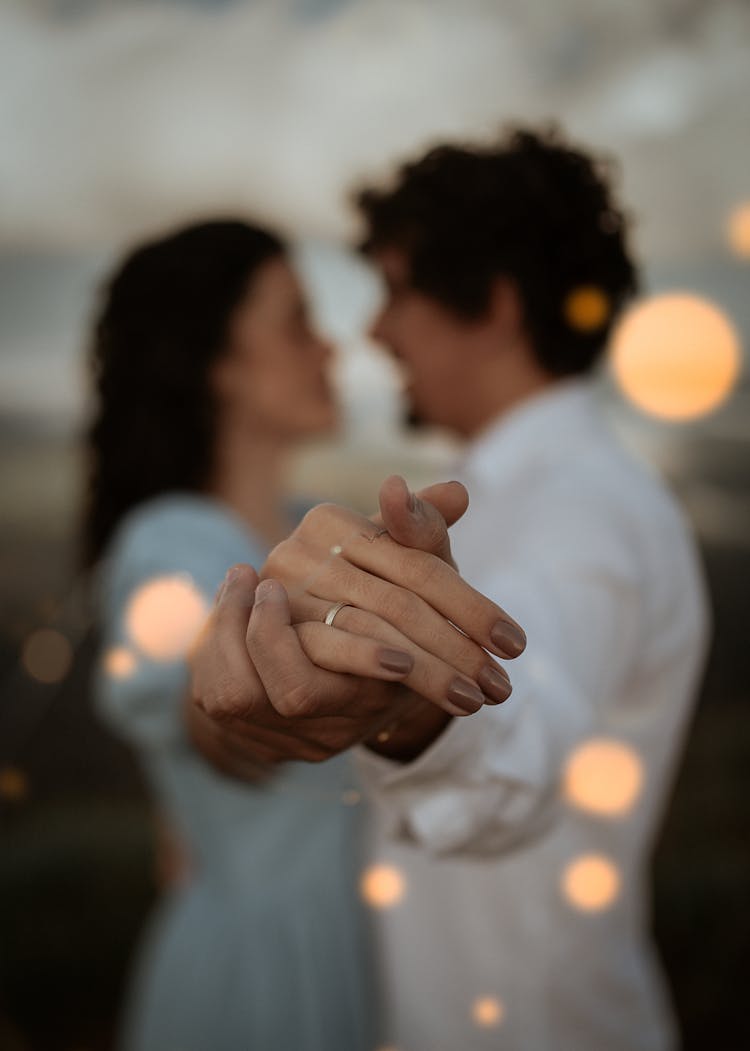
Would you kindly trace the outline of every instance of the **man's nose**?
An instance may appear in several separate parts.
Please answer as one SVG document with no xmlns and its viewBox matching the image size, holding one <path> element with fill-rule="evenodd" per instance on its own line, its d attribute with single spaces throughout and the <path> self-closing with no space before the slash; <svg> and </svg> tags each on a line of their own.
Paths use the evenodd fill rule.
<svg viewBox="0 0 750 1051">
<path fill-rule="evenodd" d="M 335 355 L 336 351 L 335 343 L 316 334 L 315 341 L 318 359 L 325 365 L 329 364 Z"/>
</svg>

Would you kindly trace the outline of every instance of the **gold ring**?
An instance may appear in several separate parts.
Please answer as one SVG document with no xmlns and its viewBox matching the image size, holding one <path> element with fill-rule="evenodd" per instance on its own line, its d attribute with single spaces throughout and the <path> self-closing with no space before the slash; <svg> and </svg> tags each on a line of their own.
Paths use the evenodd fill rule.
<svg viewBox="0 0 750 1051">
<path fill-rule="evenodd" d="M 341 601 L 330 608 L 327 612 L 324 619 L 324 623 L 329 626 L 332 626 L 335 618 L 342 608 L 353 605 L 345 601 Z"/>
</svg>

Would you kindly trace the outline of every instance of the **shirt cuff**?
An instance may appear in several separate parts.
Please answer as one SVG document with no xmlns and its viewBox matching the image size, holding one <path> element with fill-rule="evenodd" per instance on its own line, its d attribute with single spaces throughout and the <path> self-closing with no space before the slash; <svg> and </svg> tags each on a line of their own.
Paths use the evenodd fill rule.
<svg viewBox="0 0 750 1051">
<path fill-rule="evenodd" d="M 473 836 L 474 825 L 486 821 L 485 811 L 504 805 L 510 787 L 504 783 L 487 784 L 483 758 L 488 733 L 496 746 L 509 733 L 516 718 L 509 704 L 507 709 L 488 707 L 471 716 L 455 718 L 437 739 L 412 761 L 404 763 L 378 755 L 361 746 L 356 749 L 357 765 L 363 782 L 386 824 L 387 834 L 393 838 L 417 841 L 436 854 L 455 851 Z"/>
</svg>

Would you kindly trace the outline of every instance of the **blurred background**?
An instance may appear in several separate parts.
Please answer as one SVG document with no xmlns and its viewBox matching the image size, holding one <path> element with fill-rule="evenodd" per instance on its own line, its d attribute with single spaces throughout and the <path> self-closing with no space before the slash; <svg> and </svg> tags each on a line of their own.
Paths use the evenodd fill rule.
<svg viewBox="0 0 750 1051">
<path fill-rule="evenodd" d="M 131 753 L 95 722 L 87 695 L 92 649 L 85 585 L 76 568 L 76 534 L 83 480 L 80 439 L 87 413 L 86 332 L 102 277 L 125 248 L 176 223 L 207 216 L 251 216 L 292 234 L 322 329 L 338 342 L 337 380 L 346 411 L 342 440 L 309 448 L 295 463 L 290 485 L 301 496 L 331 498 L 370 511 L 382 477 L 399 470 L 414 485 L 450 475 L 455 450 L 442 434 L 414 437 L 401 430 L 398 379 L 388 362 L 362 335 L 380 294 L 372 274 L 344 246 L 356 233 L 347 201 L 350 191 L 438 138 L 490 136 L 503 122 L 559 120 L 574 137 L 620 161 L 622 195 L 634 216 L 636 245 L 663 329 L 691 339 L 691 371 L 676 402 L 652 390 L 636 349 L 626 347 L 601 374 L 601 394 L 613 424 L 633 449 L 665 474 L 695 525 L 708 573 L 715 615 L 715 639 L 704 686 L 656 859 L 655 925 L 687 1048 L 741 1049 L 750 1046 L 743 980 L 750 971 L 750 830 L 747 817 L 750 722 L 747 715 L 750 651 L 746 641 L 750 556 L 750 396 L 746 351 L 750 337 L 750 6 L 743 0 L 327 0 L 4 0 L 0 12 L 0 516 L 0 820 L 0 1048 L 15 1051 L 108 1049 L 134 937 L 156 891 L 152 820 L 142 779 Z"/>
</svg>

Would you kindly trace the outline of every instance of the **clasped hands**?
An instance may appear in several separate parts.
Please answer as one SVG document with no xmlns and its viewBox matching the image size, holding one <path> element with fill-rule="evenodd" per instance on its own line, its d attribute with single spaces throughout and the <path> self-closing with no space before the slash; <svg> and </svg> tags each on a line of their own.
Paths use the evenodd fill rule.
<svg viewBox="0 0 750 1051">
<path fill-rule="evenodd" d="M 216 767 L 233 776 L 253 780 L 266 776 L 270 767 L 287 760 L 321 761 L 362 742 L 382 754 L 401 760 L 413 758 L 440 734 L 450 720 L 504 701 L 512 690 L 506 671 L 489 656 L 517 657 L 526 645 L 522 629 L 499 607 L 469 585 L 459 576 L 452 559 L 447 529 L 465 513 L 469 497 L 460 482 L 442 483 L 412 495 L 402 478 L 393 475 L 380 487 L 380 515 L 369 518 L 333 504 L 320 505 L 309 512 L 291 536 L 272 550 L 258 577 L 250 565 L 231 567 L 191 656 L 191 690 L 186 702 L 186 722 L 195 745 Z M 324 623 L 328 610 L 343 602 L 332 627 Z"/>
</svg>

